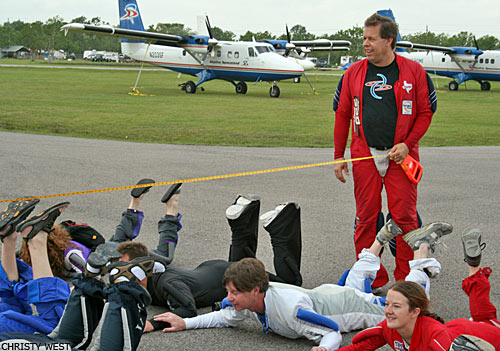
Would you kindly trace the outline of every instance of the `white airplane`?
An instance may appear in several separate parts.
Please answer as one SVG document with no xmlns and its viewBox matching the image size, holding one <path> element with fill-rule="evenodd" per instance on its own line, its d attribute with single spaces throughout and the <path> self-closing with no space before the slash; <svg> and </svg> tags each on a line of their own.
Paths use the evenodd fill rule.
<svg viewBox="0 0 500 351">
<path fill-rule="evenodd" d="M 96 34 L 113 35 L 123 38 L 121 44 L 122 53 L 131 57 L 135 60 L 149 63 L 178 72 L 195 76 L 199 78 L 199 82 L 188 81 L 180 85 L 186 93 L 195 93 L 198 86 L 207 81 L 215 79 L 221 79 L 231 82 L 235 87 L 236 93 L 244 95 L 247 91 L 247 82 L 256 82 L 267 81 L 272 83 L 269 93 L 271 97 L 279 97 L 280 90 L 276 83 L 281 80 L 299 77 L 303 74 L 304 70 L 300 65 L 276 53 L 272 45 L 264 43 L 220 41 L 213 37 L 208 17 L 205 22 L 210 36 L 192 35 L 176 35 L 148 32 L 144 31 L 144 27 L 138 6 L 135 0 L 119 0 L 120 29 L 107 26 L 97 26 L 75 23 L 64 25 L 60 30 Z"/>
<path fill-rule="evenodd" d="M 477 47 L 446 47 L 413 43 L 406 41 L 402 41 L 398 32 L 398 39 L 396 52 L 401 55 L 420 63 L 428 73 L 449 77 L 454 79 L 448 85 L 449 90 L 456 91 L 461 83 L 470 80 L 475 80 L 480 84 L 481 90 L 488 91 L 491 87 L 490 81 L 500 81 L 500 51 L 496 50 L 481 50 Z M 394 16 L 391 9 L 378 11 L 379 15 L 389 17 L 395 22 Z M 410 53 L 402 48 L 420 49 L 425 50 Z"/>
</svg>

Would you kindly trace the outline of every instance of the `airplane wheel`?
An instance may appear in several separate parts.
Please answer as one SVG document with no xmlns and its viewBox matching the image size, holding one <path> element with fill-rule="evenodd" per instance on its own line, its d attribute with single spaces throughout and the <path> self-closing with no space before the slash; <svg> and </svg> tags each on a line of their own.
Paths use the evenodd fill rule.
<svg viewBox="0 0 500 351">
<path fill-rule="evenodd" d="M 455 81 L 451 81 L 448 86 L 449 90 L 452 91 L 457 91 L 458 89 L 458 83 Z"/>
<path fill-rule="evenodd" d="M 301 80 L 300 77 L 297 77 L 293 79 L 293 82 L 296 83 L 300 83 Z"/>
<path fill-rule="evenodd" d="M 280 95 L 280 90 L 278 86 L 272 86 L 269 91 L 270 97 L 274 98 L 278 98 Z"/>
<path fill-rule="evenodd" d="M 241 81 L 242 82 L 237 83 L 236 88 L 236 93 L 239 94 L 246 94 L 247 90 L 247 84 L 245 82 Z"/>
<path fill-rule="evenodd" d="M 484 81 L 486 82 L 481 82 L 481 90 L 485 91 L 489 91 L 491 89 L 491 85 L 490 82 Z"/>
<path fill-rule="evenodd" d="M 186 93 L 190 94 L 194 94 L 196 91 L 196 87 L 195 83 L 191 81 L 187 81 L 185 84 L 184 89 Z"/>
</svg>

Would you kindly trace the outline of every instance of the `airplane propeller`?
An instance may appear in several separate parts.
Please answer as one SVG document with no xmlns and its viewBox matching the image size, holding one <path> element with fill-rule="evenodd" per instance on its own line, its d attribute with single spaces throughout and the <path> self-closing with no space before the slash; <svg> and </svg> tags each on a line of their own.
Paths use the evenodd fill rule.
<svg viewBox="0 0 500 351">
<path fill-rule="evenodd" d="M 208 41 L 208 47 L 207 49 L 209 54 L 212 51 L 214 46 L 217 45 L 218 41 L 213 35 L 212 29 L 208 16 L 206 16 L 205 22 L 210 39 Z"/>
<path fill-rule="evenodd" d="M 295 49 L 295 45 L 292 43 L 291 42 L 291 36 L 287 24 L 286 27 L 287 43 L 285 47 L 285 52 L 284 56 L 287 57 L 289 56 L 290 52 L 294 50 Z"/>
</svg>

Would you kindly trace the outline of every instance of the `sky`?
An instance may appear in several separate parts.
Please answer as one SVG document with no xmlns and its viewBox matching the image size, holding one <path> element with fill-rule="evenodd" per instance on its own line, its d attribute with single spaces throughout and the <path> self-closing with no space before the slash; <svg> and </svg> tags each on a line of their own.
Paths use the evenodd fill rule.
<svg viewBox="0 0 500 351">
<path fill-rule="evenodd" d="M 486 35 L 492 35 L 500 38 L 500 0 L 419 0 L 415 1 L 399 0 L 376 1 L 368 0 L 337 1 L 331 0 L 288 0 L 284 1 L 262 0 L 243 1 L 233 0 L 193 0 L 177 1 L 155 0 L 137 0 L 145 27 L 159 23 L 182 23 L 193 30 L 197 29 L 196 16 L 201 15 L 208 15 L 212 25 L 242 35 L 248 30 L 255 32 L 267 30 L 276 35 L 284 34 L 286 23 L 290 28 L 298 23 L 306 27 L 307 31 L 316 35 L 333 34 L 340 30 L 363 25 L 364 19 L 379 9 L 392 8 L 402 35 L 411 34 L 428 30 L 435 33 L 456 34 L 462 31 L 470 32 L 479 37 Z M 0 23 L 18 20 L 25 22 L 44 21 L 57 15 L 68 22 L 77 17 L 84 16 L 88 18 L 98 17 L 113 25 L 118 25 L 118 0 L 15 0 L 2 7 L 0 14 Z"/>
</svg>

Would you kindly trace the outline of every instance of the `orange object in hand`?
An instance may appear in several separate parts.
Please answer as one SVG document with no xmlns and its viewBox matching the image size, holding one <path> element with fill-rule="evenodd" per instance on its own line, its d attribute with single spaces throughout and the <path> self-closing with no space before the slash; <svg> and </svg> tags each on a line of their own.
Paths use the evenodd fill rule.
<svg viewBox="0 0 500 351">
<path fill-rule="evenodd" d="M 408 177 L 413 183 L 418 184 L 421 178 L 423 172 L 423 168 L 420 163 L 408 154 L 401 164 L 402 167 L 405 173 Z"/>
</svg>

